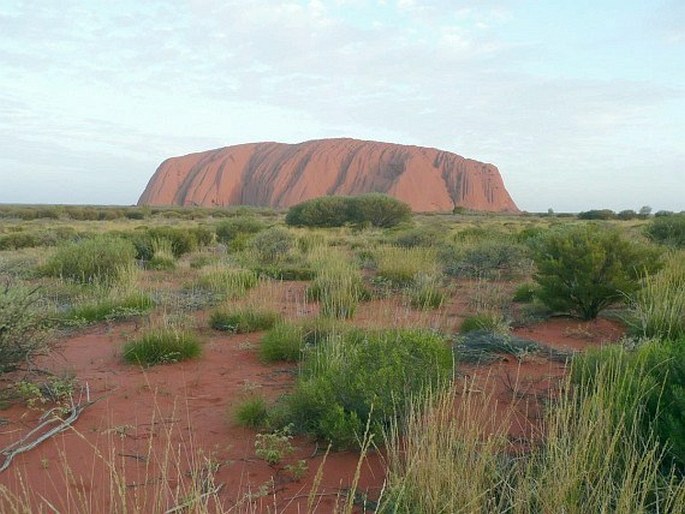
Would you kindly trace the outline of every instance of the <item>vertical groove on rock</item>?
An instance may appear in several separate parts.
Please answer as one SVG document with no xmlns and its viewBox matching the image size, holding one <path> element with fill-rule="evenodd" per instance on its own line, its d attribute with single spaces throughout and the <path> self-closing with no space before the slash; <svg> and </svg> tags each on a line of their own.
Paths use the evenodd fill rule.
<svg viewBox="0 0 685 514">
<path fill-rule="evenodd" d="M 517 207 L 506 190 L 497 167 L 436 149 L 347 139 L 331 139 L 311 141 L 292 145 L 269 142 L 233 146 L 165 160 L 156 171 L 140 197 L 139 205 L 235 205 L 239 204 L 276 207 L 286 207 L 319 195 L 334 194 L 355 195 L 370 192 L 389 193 L 407 202 L 415 211 L 451 211 L 456 205 L 476 210 L 518 212 Z"/>
</svg>

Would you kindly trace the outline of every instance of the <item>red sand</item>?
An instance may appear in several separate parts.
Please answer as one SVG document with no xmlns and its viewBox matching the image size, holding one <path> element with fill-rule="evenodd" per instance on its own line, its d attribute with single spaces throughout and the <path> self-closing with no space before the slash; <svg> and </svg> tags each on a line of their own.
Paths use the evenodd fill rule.
<svg viewBox="0 0 685 514">
<path fill-rule="evenodd" d="M 191 457 L 202 463 L 202 455 L 218 466 L 214 483 L 224 485 L 219 495 L 226 510 L 264 485 L 270 494 L 253 500 L 256 512 L 304 512 L 308 495 L 323 452 L 314 442 L 299 438 L 294 441 L 297 451 L 286 463 L 305 458 L 309 470 L 300 482 L 291 481 L 254 455 L 255 432 L 234 426 L 229 411 L 250 389 L 256 388 L 272 399 L 287 391 L 294 378 L 294 365 L 262 365 L 255 352 L 261 334 L 226 336 L 206 329 L 203 334 L 206 341 L 203 356 L 196 361 L 143 369 L 121 363 L 121 345 L 138 330 L 134 322 L 91 328 L 65 340 L 37 365 L 58 373 L 71 373 L 89 387 L 91 398 L 100 400 L 85 410 L 71 430 L 53 438 L 33 450 L 16 457 L 9 470 L 0 475 L 0 483 L 21 492 L 21 480 L 35 503 L 46 497 L 59 511 L 100 512 L 111 511 L 107 461 L 116 463 L 127 489 L 136 493 L 148 512 L 152 499 L 144 500 L 163 480 L 167 482 L 167 494 L 172 497 L 176 485 L 190 481 Z M 462 371 L 484 384 L 488 373 L 500 410 L 515 409 L 512 438 L 530 436 L 540 415 L 537 395 L 544 395 L 564 372 L 563 366 L 537 357 L 519 362 L 511 357 L 490 366 L 461 367 Z M 562 349 L 580 349 L 619 338 L 623 332 L 617 324 L 606 320 L 587 322 L 556 318 L 531 328 L 516 329 L 515 334 Z M 337 495 L 350 486 L 358 460 L 356 453 L 330 453 L 324 471 L 317 512 L 331 512 Z M 21 406 L 14 406 L 0 414 L 7 422 L 0 427 L 0 447 L 4 448 L 36 424 L 38 413 Z M 360 489 L 375 498 L 383 484 L 384 475 L 381 455 L 373 453 L 363 462 Z M 166 447 L 181 452 L 181 457 L 165 458 L 162 452 Z M 158 463 L 170 460 L 169 471 L 163 476 Z M 162 504 L 168 507 L 177 503 L 166 497 Z M 84 507 L 81 494 L 87 494 L 90 502 Z"/>
</svg>

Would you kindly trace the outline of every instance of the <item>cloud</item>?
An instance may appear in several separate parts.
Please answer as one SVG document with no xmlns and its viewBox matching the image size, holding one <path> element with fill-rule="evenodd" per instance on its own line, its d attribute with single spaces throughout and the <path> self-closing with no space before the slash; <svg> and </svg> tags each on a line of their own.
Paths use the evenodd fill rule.
<svg viewBox="0 0 685 514">
<path fill-rule="evenodd" d="M 643 66 L 656 70 L 651 76 L 627 70 L 588 72 L 591 63 L 575 61 L 545 42 L 548 29 L 516 2 L 408 1 L 242 1 L 194 0 L 190 2 L 125 2 L 115 5 L 73 1 L 54 6 L 17 2 L 13 8 L 0 10 L 0 130 L 6 169 L 20 170 L 32 159 L 48 173 L 51 162 L 55 174 L 96 167 L 99 161 L 118 162 L 118 167 L 101 164 L 102 176 L 115 177 L 119 165 L 143 177 L 134 181 L 137 188 L 164 157 L 223 145 L 258 140 L 294 141 L 330 136 L 348 136 L 434 146 L 498 164 L 514 196 L 524 208 L 543 210 L 570 197 L 561 189 L 604 180 L 598 177 L 640 176 L 650 163 L 672 176 L 683 156 L 676 136 L 685 130 L 682 69 L 666 80 L 660 71 L 670 54 Z M 608 186 L 614 206 L 646 188 L 622 189 Z M 30 157 L 31 144 L 50 149 Z M 589 198 L 575 198 L 577 209 L 588 207 Z M 531 183 L 547 187 L 545 195 L 532 191 Z M 649 44 L 669 36 L 655 30 Z M 130 202 L 140 192 L 131 181 Z M 611 62 L 619 48 L 601 58 Z M 0 201 L 12 201 L 5 188 Z M 588 195 L 585 185 L 573 191 Z"/>
</svg>

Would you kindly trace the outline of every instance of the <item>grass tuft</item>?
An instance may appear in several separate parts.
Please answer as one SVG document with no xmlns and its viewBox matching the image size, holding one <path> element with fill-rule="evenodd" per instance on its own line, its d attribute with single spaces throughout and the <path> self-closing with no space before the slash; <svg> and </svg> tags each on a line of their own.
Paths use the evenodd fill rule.
<svg viewBox="0 0 685 514">
<path fill-rule="evenodd" d="M 129 363 L 147 366 L 174 363 L 189 359 L 198 357 L 202 351 L 198 338 L 190 332 L 171 329 L 158 329 L 144 335 L 140 338 L 126 343 L 123 349 L 123 357 Z"/>
</svg>

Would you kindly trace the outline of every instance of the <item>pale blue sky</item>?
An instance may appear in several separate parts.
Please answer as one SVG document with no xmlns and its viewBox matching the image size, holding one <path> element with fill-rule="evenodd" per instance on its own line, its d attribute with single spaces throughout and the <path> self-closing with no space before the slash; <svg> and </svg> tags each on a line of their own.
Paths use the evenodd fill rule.
<svg viewBox="0 0 685 514">
<path fill-rule="evenodd" d="M 511 195 L 523 210 L 574 211 L 605 207 L 685 210 L 685 1 L 619 1 L 415 0 L 247 1 L 214 0 L 170 1 L 34 1 L 0 0 L 0 203 L 134 203 L 158 164 L 167 157 L 227 145 L 259 141 L 299 142 L 310 139 L 342 136 L 436 147 L 498 165 Z"/>
</svg>

